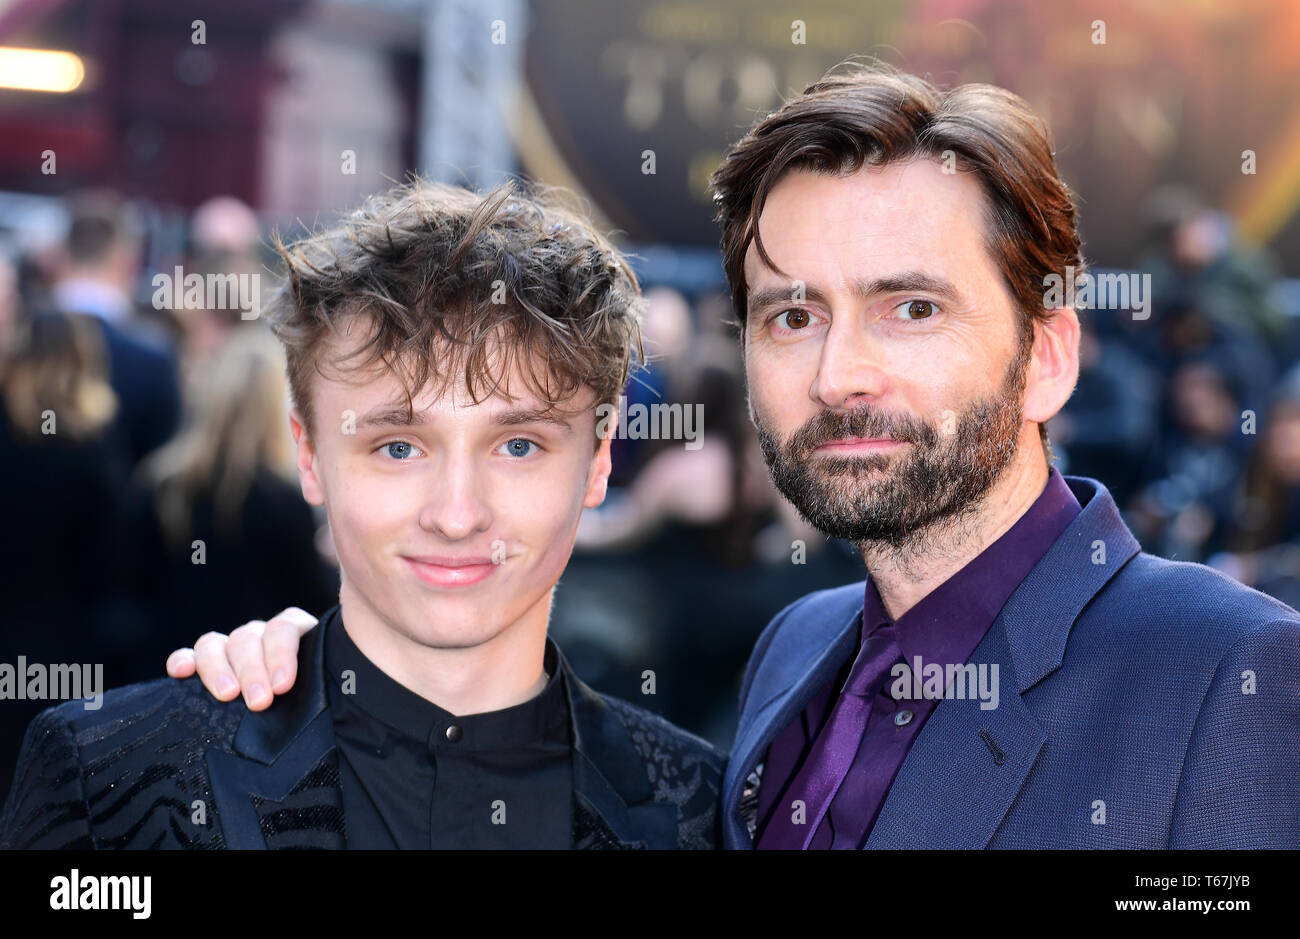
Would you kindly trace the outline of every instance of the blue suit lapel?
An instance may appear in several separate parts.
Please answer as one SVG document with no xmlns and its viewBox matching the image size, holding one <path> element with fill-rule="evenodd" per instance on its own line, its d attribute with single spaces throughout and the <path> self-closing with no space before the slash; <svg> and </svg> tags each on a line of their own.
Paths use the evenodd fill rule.
<svg viewBox="0 0 1300 939">
<path fill-rule="evenodd" d="M 860 638 L 860 621 L 865 584 L 856 587 L 856 601 L 845 602 L 828 591 L 828 604 L 819 611 L 819 594 L 808 598 L 809 610 L 801 610 L 801 623 L 807 626 L 795 635 L 778 636 L 767 650 L 767 657 L 785 666 L 786 680 L 778 682 L 781 688 L 756 707 L 746 707 L 740 718 L 740 723 L 724 776 L 724 806 L 728 811 L 724 823 L 724 847 L 748 847 L 750 843 L 745 821 L 739 814 L 742 790 L 746 779 L 763 758 L 769 745 L 804 708 L 821 687 L 831 680 L 854 651 Z"/>
<path fill-rule="evenodd" d="M 997 709 L 981 710 L 978 698 L 941 700 L 917 738 L 899 770 L 865 847 L 869 848 L 932 849 L 978 849 L 986 846 L 1020 791 L 1046 739 L 1046 733 L 1017 693 L 1000 693 Z M 1005 633 L 994 624 L 970 658 L 971 664 L 999 664 L 1000 687 L 1006 691 L 1012 667 Z"/>
<path fill-rule="evenodd" d="M 945 699 L 939 703 L 903 763 L 865 847 L 872 848 L 933 848 L 976 849 L 986 847 L 1020 792 L 1048 735 L 1021 696 L 1061 665 L 1070 630 L 1085 606 L 1140 549 L 1104 486 L 1091 479 L 1065 477 L 1084 508 L 1013 594 L 969 660 L 972 664 L 999 665 L 998 708 L 982 711 L 978 699 Z"/>
</svg>

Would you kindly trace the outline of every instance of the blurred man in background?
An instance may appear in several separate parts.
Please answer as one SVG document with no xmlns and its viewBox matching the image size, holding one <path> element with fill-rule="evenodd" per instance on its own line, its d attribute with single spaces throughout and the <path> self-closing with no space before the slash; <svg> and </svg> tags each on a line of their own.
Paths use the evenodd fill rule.
<svg viewBox="0 0 1300 939">
<path fill-rule="evenodd" d="M 120 197 L 106 192 L 86 192 L 69 202 L 70 221 L 61 263 L 53 285 L 52 300 L 56 310 L 92 318 L 107 351 L 109 379 L 120 405 L 110 434 L 119 448 L 124 469 L 130 472 L 146 454 L 168 441 L 179 426 L 181 407 L 175 355 L 165 336 L 143 324 L 133 294 L 138 281 L 142 247 L 139 220 Z"/>
</svg>

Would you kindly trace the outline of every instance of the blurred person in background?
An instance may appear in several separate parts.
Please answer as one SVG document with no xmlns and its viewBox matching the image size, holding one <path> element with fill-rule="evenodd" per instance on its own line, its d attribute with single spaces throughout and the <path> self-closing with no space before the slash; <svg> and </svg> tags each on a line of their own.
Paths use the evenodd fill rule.
<svg viewBox="0 0 1300 939">
<path fill-rule="evenodd" d="M 5 350 L 14 337 L 20 302 L 18 266 L 4 253 L 0 251 L 0 353 Z"/>
<path fill-rule="evenodd" d="M 236 278 L 232 283 L 243 283 L 248 275 L 261 276 L 264 271 L 260 224 L 255 212 L 245 203 L 231 196 L 218 196 L 206 201 L 195 210 L 190 223 L 189 244 L 184 270 L 198 274 L 206 280 L 211 277 Z M 186 369 L 199 366 L 219 349 L 236 329 L 255 321 L 245 319 L 242 310 L 232 303 L 222 308 L 185 310 L 183 317 L 183 357 Z"/>
<path fill-rule="evenodd" d="M 132 670 L 119 681 L 130 682 L 153 677 L 169 651 L 191 637 L 194 628 L 223 627 L 231 621 L 248 621 L 267 610 L 297 604 L 317 614 L 337 603 L 338 574 L 317 549 L 317 525 L 310 506 L 301 499 L 296 478 L 293 441 L 288 429 L 288 395 L 283 353 L 273 336 L 261 324 L 238 331 L 205 365 L 195 382 L 191 413 L 181 434 L 143 462 L 129 509 L 137 560 L 132 589 L 143 614 L 138 619 Z"/>
<path fill-rule="evenodd" d="M 680 387 L 683 370 L 688 368 L 684 360 L 694 335 L 690 306 L 682 294 L 669 287 L 659 286 L 647 290 L 644 295 L 643 336 L 646 360 L 633 374 L 624 392 L 629 410 L 639 406 L 648 407 L 657 403 L 671 403 L 675 385 Z M 613 469 L 610 483 L 616 488 L 628 485 L 646 462 L 646 441 L 620 435 L 612 442 Z"/>
<path fill-rule="evenodd" d="M 1245 327 L 1215 319 L 1198 295 L 1184 288 L 1170 294 L 1155 294 L 1153 305 L 1157 328 L 1149 332 L 1152 340 L 1146 343 L 1147 358 L 1157 370 L 1162 386 L 1169 389 L 1176 373 L 1185 363 L 1210 357 L 1216 359 L 1218 369 L 1237 386 L 1241 405 L 1262 410 L 1272 396 L 1278 370 L 1265 342 Z"/>
<path fill-rule="evenodd" d="M 1233 502 L 1252 438 L 1241 431 L 1241 391 L 1216 357 L 1209 355 L 1187 361 L 1174 373 L 1167 396 L 1171 423 L 1164 428 L 1151 456 L 1148 477 L 1153 480 L 1137 495 L 1133 508 L 1133 522 L 1152 551 L 1167 557 L 1198 561 L 1221 549 L 1232 514 Z"/>
<path fill-rule="evenodd" d="M 125 470 L 133 469 L 145 455 L 171 439 L 180 421 L 180 396 L 174 356 L 165 339 L 143 327 L 133 297 L 141 262 L 141 235 L 138 221 L 119 196 L 96 190 L 74 197 L 69 204 L 70 222 L 61 261 L 52 290 L 52 303 L 61 312 L 86 316 L 95 324 L 107 351 L 109 380 L 120 404 L 111 433 Z"/>
<path fill-rule="evenodd" d="M 103 664 L 106 677 L 112 677 L 120 650 L 112 630 L 125 543 L 119 477 L 114 471 L 106 435 L 118 403 L 107 379 L 106 355 L 100 333 L 82 318 L 50 313 L 29 316 L 17 305 L 12 266 L 0 257 L 0 515 L 6 528 L 0 551 L 0 661 L 13 665 L 21 655 L 34 664 L 75 661 Z M 7 699 L 0 709 L 0 792 L 7 790 L 23 728 L 47 702 Z"/>
<path fill-rule="evenodd" d="M 177 311 L 180 330 L 178 349 L 182 383 L 188 382 L 204 371 L 204 367 L 236 333 L 245 328 L 261 328 L 257 318 L 246 319 L 244 310 L 234 302 L 212 307 L 202 306 Z M 188 259 L 183 268 L 187 275 L 196 274 L 208 282 L 208 278 L 217 278 L 233 283 L 231 277 L 243 278 L 249 271 L 247 259 L 229 255 L 205 254 Z"/>
<path fill-rule="evenodd" d="M 1074 393 L 1062 411 L 1050 423 L 1051 436 L 1063 473 L 1107 480 L 1108 487 L 1119 504 L 1127 504 L 1143 480 L 1156 422 L 1159 388 L 1154 370 L 1123 342 L 1101 334 L 1092 316 L 1080 317 L 1080 374 Z"/>
<path fill-rule="evenodd" d="M 1210 565 L 1293 606 L 1300 601 L 1300 373 L 1292 372 L 1280 390 L 1260 428 L 1261 433 L 1249 459 L 1235 504 L 1232 524 L 1226 538 L 1228 550 L 1210 558 Z"/>
<path fill-rule="evenodd" d="M 1292 325 L 1283 309 L 1275 302 L 1272 287 L 1277 278 L 1277 265 L 1269 255 L 1244 243 L 1237 235 L 1231 217 L 1208 206 L 1193 193 L 1180 187 L 1164 187 L 1151 194 L 1146 209 L 1155 251 L 1140 262 L 1141 269 L 1151 271 L 1153 296 L 1187 295 L 1196 297 L 1213 319 L 1245 329 L 1273 347 L 1293 334 Z"/>
<path fill-rule="evenodd" d="M 261 227 L 256 214 L 246 203 L 233 196 L 216 196 L 202 203 L 193 214 L 190 227 L 191 255 L 198 256 L 221 254 L 244 258 L 258 259 L 260 252 Z"/>
<path fill-rule="evenodd" d="M 744 451 L 749 434 L 744 410 L 743 385 L 733 344 L 699 343 L 675 361 L 666 401 L 702 415 L 702 431 L 688 450 L 683 439 L 642 440 L 643 461 L 630 485 L 609 494 L 608 506 L 583 513 L 575 546 L 605 584 L 616 583 L 626 588 L 613 591 L 622 605 L 633 590 L 643 599 L 632 607 L 641 622 L 636 643 L 608 643 L 605 684 L 630 695 L 640 683 L 638 662 L 662 663 L 663 677 L 656 689 L 657 703 L 671 720 L 701 728 L 718 695 L 716 685 L 718 660 L 727 670 L 742 658 L 762 622 L 764 610 L 749 618 L 735 599 L 750 596 L 740 585 L 753 559 L 752 543 L 762 518 L 755 505 L 746 503 Z M 560 596 L 557 624 L 565 623 L 581 598 Z M 599 642 L 603 631 L 591 635 L 592 642 Z"/>
</svg>

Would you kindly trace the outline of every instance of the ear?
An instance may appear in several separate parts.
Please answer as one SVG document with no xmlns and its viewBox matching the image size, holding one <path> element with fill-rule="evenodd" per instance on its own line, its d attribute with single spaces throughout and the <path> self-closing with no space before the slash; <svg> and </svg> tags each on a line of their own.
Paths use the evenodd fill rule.
<svg viewBox="0 0 1300 939">
<path fill-rule="evenodd" d="M 589 473 L 587 488 L 583 503 L 584 508 L 595 508 L 602 504 L 606 495 L 609 476 L 612 470 L 611 444 L 616 432 L 618 421 L 618 410 L 610 405 L 601 405 L 597 410 L 596 429 L 601 438 L 595 453 Z"/>
<path fill-rule="evenodd" d="M 1051 310 L 1048 319 L 1034 323 L 1035 337 L 1027 378 L 1023 414 L 1024 420 L 1043 424 L 1057 414 L 1069 399 L 1078 380 L 1079 362 L 1080 328 L 1076 311 L 1068 306 Z"/>
<path fill-rule="evenodd" d="M 324 488 L 318 472 L 317 454 L 306 428 L 301 413 L 294 407 L 290 412 L 290 425 L 297 449 L 296 460 L 302 493 L 308 503 L 318 506 L 324 505 Z"/>
</svg>

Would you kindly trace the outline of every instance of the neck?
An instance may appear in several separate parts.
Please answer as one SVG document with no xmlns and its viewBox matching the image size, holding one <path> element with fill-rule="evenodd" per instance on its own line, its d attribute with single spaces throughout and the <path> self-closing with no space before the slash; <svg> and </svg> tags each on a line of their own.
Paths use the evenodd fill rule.
<svg viewBox="0 0 1300 939">
<path fill-rule="evenodd" d="M 896 620 L 974 559 L 1010 529 L 1028 510 L 1042 493 L 1047 483 L 1049 469 L 1040 443 L 1036 424 L 1027 424 L 1020 440 L 1016 455 L 981 501 L 958 519 L 945 519 L 917 533 L 901 548 L 869 541 L 858 546 L 864 562 L 888 614 Z"/>
<path fill-rule="evenodd" d="M 473 647 L 447 648 L 426 645 L 390 623 L 348 585 L 345 577 L 339 597 L 345 631 L 361 652 L 385 674 L 408 689 L 456 716 L 493 712 L 518 705 L 540 694 L 548 680 L 543 668 L 551 595 L 549 591 L 522 617 L 490 639 Z"/>
</svg>

